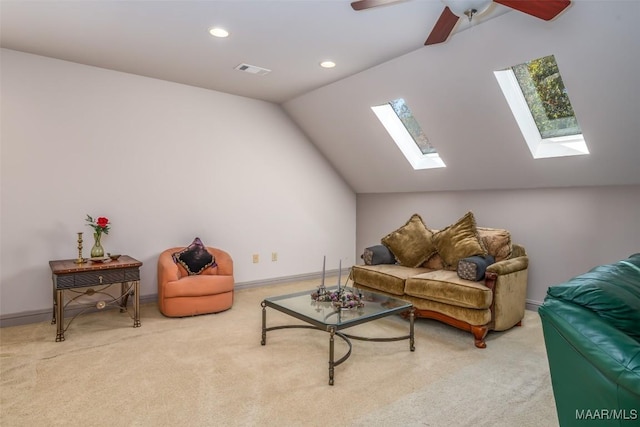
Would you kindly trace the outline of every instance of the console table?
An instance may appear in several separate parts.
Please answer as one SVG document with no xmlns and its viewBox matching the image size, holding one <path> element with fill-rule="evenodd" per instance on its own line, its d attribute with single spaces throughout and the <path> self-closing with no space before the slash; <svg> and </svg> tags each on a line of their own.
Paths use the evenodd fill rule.
<svg viewBox="0 0 640 427">
<path fill-rule="evenodd" d="M 116 260 L 110 260 L 98 263 L 88 260 L 81 264 L 77 264 L 75 260 L 54 260 L 49 262 L 52 273 L 53 291 L 53 313 L 52 324 L 57 324 L 56 342 L 65 341 L 64 333 L 75 317 L 90 308 L 102 309 L 108 306 L 119 306 L 121 312 L 126 312 L 129 295 L 133 297 L 133 328 L 141 326 L 139 315 L 139 290 L 140 274 L 139 269 L 143 263 L 131 257 L 124 255 Z M 65 308 L 74 301 L 74 305 L 84 308 L 72 318 L 65 327 Z M 81 303 L 77 301 L 81 296 L 103 295 L 106 299 L 89 303 Z M 105 290 L 115 284 L 120 284 L 120 295 L 115 297 Z M 65 291 L 75 294 L 69 301 L 65 302 Z"/>
</svg>

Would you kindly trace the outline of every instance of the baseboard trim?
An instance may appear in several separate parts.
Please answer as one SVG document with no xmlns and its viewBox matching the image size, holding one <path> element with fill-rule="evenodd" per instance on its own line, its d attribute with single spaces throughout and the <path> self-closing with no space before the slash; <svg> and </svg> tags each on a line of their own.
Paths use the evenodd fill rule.
<svg viewBox="0 0 640 427">
<path fill-rule="evenodd" d="M 53 307 L 46 309 L 21 312 L 4 315 L 0 316 L 0 328 L 51 321 L 53 316 Z M 259 280 L 236 283 L 235 290 L 249 289 L 252 288 L 307 280 L 320 279 L 322 276 L 322 272 L 304 274 Z M 140 304 L 154 303 L 157 302 L 157 293 L 140 296 Z M 82 310 L 82 308 L 68 308 L 65 312 L 65 318 L 71 318 Z M 326 277 L 338 276 L 339 270 L 331 270 L 326 272 Z M 101 311 L 94 307 L 94 308 L 85 309 L 85 313 L 91 313 Z M 342 278 L 349 274 L 349 269 L 342 271 Z"/>
<path fill-rule="evenodd" d="M 537 311 L 538 309 L 543 303 L 539 301 L 527 299 L 526 302 L 526 309 L 534 311 L 538 312 Z"/>
<path fill-rule="evenodd" d="M 318 272 L 314 273 L 310 273 L 269 279 L 236 283 L 234 288 L 237 290 L 253 288 L 277 284 L 281 284 L 299 281 L 319 279 L 322 277 L 322 272 Z M 325 274 L 326 277 L 333 277 L 339 275 L 339 270 L 328 270 Z M 342 270 L 342 277 L 345 278 L 348 276 L 350 269 Z"/>
</svg>

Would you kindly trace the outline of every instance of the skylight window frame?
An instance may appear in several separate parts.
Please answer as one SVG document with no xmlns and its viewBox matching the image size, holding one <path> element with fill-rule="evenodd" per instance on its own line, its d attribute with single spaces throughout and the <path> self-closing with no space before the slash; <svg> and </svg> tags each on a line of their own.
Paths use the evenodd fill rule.
<svg viewBox="0 0 640 427">
<path fill-rule="evenodd" d="M 394 142 L 411 165 L 414 170 L 420 170 L 447 167 L 437 152 L 431 153 L 423 154 L 421 150 L 389 102 L 381 105 L 370 107 L 389 134 Z"/>
<path fill-rule="evenodd" d="M 582 133 L 558 137 L 543 138 L 540 133 L 528 105 L 519 83 L 512 69 L 494 71 L 494 74 L 531 153 L 534 159 L 583 155 L 590 154 Z"/>
</svg>

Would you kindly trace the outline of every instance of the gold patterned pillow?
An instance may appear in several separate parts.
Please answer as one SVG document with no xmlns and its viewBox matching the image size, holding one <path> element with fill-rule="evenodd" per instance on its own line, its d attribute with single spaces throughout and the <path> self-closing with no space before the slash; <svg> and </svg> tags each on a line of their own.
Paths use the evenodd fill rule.
<svg viewBox="0 0 640 427">
<path fill-rule="evenodd" d="M 406 224 L 381 239 L 382 244 L 386 246 L 394 255 L 401 265 L 414 268 L 418 267 L 434 254 L 436 251 L 432 238 L 433 234 L 425 225 L 419 214 L 413 214 Z"/>
<path fill-rule="evenodd" d="M 512 253 L 512 242 L 509 230 L 484 227 L 477 227 L 478 233 L 489 255 L 494 256 L 496 262 L 510 258 Z"/>
<path fill-rule="evenodd" d="M 443 261 L 440 255 L 437 252 L 433 255 L 426 261 L 422 264 L 422 267 L 427 268 L 434 270 L 441 270 L 445 269 L 445 266 Z"/>
<path fill-rule="evenodd" d="M 441 256 L 447 270 L 455 271 L 459 260 L 475 255 L 486 255 L 487 251 L 479 237 L 474 216 L 472 212 L 468 212 L 455 223 L 438 232 L 433 235 L 433 241 L 436 246 L 438 254 Z"/>
</svg>

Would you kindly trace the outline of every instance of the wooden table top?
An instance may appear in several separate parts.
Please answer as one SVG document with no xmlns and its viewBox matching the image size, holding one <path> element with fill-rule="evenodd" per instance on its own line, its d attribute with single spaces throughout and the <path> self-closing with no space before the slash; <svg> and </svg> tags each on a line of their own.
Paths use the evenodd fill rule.
<svg viewBox="0 0 640 427">
<path fill-rule="evenodd" d="M 85 258 L 85 262 L 82 264 L 76 264 L 76 259 L 62 260 L 55 260 L 49 261 L 49 263 L 51 270 L 54 274 L 63 274 L 113 269 L 124 268 L 138 267 L 142 266 L 143 263 L 127 255 L 123 255 L 114 261 L 109 259 L 103 262 L 95 262 Z"/>
</svg>

